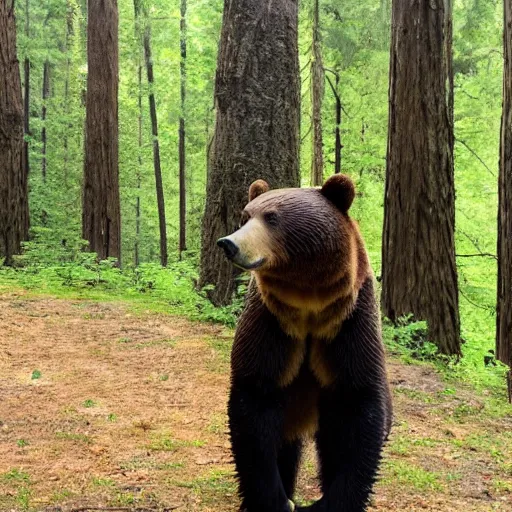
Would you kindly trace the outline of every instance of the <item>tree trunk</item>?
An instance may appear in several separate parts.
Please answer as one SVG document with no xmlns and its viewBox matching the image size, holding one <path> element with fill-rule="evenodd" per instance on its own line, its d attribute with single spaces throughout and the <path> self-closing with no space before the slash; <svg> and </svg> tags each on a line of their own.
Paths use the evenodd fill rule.
<svg viewBox="0 0 512 512">
<path fill-rule="evenodd" d="M 335 75 L 335 86 L 332 82 L 328 75 L 325 75 L 335 98 L 335 174 L 341 173 L 341 151 L 343 147 L 341 141 L 341 120 L 342 108 L 341 99 L 339 93 L 339 89 L 340 75 L 338 70 L 332 70 L 326 69 Z"/>
<path fill-rule="evenodd" d="M 181 0 L 180 12 L 181 16 L 180 23 L 180 83 L 181 113 L 179 123 L 179 256 L 181 260 L 182 251 L 186 250 L 186 159 L 185 136 L 185 110 L 186 88 L 186 46 L 187 42 L 186 37 L 186 22 L 187 0 Z"/>
<path fill-rule="evenodd" d="M 300 90 L 297 40 L 298 14 L 297 0 L 264 1 L 254 0 L 225 0 L 222 30 L 217 67 L 215 92 L 216 114 L 215 132 L 210 157 L 205 212 L 203 220 L 200 286 L 214 283 L 215 289 L 208 293 L 214 304 L 225 304 L 231 301 L 235 287 L 236 271 L 216 245 L 216 240 L 235 230 L 242 210 L 247 202 L 247 193 L 251 182 L 259 178 L 266 180 L 272 188 L 299 186 L 299 126 Z"/>
<path fill-rule="evenodd" d="M 26 170 L 23 166 L 24 136 L 24 121 L 21 82 L 19 64 L 16 54 L 16 29 L 13 0 L 0 0 L 0 253 L 4 258 L 4 264 L 8 265 L 12 264 L 12 257 L 20 252 L 21 242 L 27 239 L 29 222 L 27 181 Z"/>
<path fill-rule="evenodd" d="M 69 121 L 70 111 L 70 98 L 69 91 L 71 66 L 70 45 L 71 39 L 74 33 L 74 7 L 71 1 L 68 0 L 67 4 L 66 29 L 65 47 L 66 57 L 66 66 L 64 90 L 64 108 L 68 129 L 63 133 L 64 158 L 63 181 L 66 188 L 68 187 L 69 167 L 69 140 L 68 133 L 70 133 L 73 127 Z"/>
<path fill-rule="evenodd" d="M 498 268 L 497 301 L 496 355 L 499 360 L 512 367 L 512 222 L 512 0 L 504 0 L 504 57 L 502 118 L 501 125 L 500 153 L 499 192 L 498 223 Z M 509 371 L 509 398 L 512 402 L 512 377 Z"/>
<path fill-rule="evenodd" d="M 118 144 L 118 19 L 117 0 L 89 0 L 88 5 L 87 47 L 88 61 L 87 92 L 86 101 L 86 139 L 82 223 L 84 239 L 88 240 L 90 250 L 98 254 L 99 260 L 111 257 L 117 258 L 120 264 L 121 252 L 121 231 L 119 189 Z"/>
<path fill-rule="evenodd" d="M 30 168 L 29 153 L 29 145 L 28 138 L 30 135 L 30 61 L 28 55 L 24 58 L 24 138 L 23 161 L 24 174 L 28 177 Z M 25 35 L 28 41 L 30 37 L 30 25 L 29 0 L 25 0 Z"/>
<path fill-rule="evenodd" d="M 311 69 L 312 118 L 313 129 L 312 132 L 312 157 L 311 180 L 312 186 L 321 186 L 323 183 L 323 171 L 324 167 L 323 156 L 322 113 L 322 104 L 323 100 L 325 75 L 323 65 L 321 46 L 319 11 L 319 0 L 314 0 L 313 11 L 312 50 Z"/>
<path fill-rule="evenodd" d="M 157 201 L 159 219 L 160 237 L 160 259 L 162 267 L 166 267 L 168 262 L 167 241 L 165 206 L 160 157 L 156 105 L 154 91 L 154 78 L 152 57 L 151 44 L 151 28 L 149 24 L 149 20 L 146 15 L 144 21 L 145 22 L 143 40 L 144 51 L 149 89 L 149 102 L 153 141 L 153 154 Z"/>
<path fill-rule="evenodd" d="M 41 136 L 42 144 L 42 176 L 43 182 L 46 182 L 47 168 L 47 160 L 46 156 L 47 150 L 46 117 L 47 111 L 47 100 L 49 96 L 50 88 L 50 64 L 48 59 L 46 59 L 44 64 L 43 71 L 42 98 L 42 116 L 41 114 L 42 128 Z"/>
<path fill-rule="evenodd" d="M 135 267 L 138 267 L 140 263 L 140 236 L 141 214 L 141 185 L 142 163 L 142 147 L 143 143 L 142 134 L 142 126 L 143 122 L 142 113 L 142 59 L 139 52 L 138 75 L 138 157 L 137 180 L 137 190 L 135 214 L 136 216 L 136 229 L 134 249 L 134 261 Z"/>
<path fill-rule="evenodd" d="M 437 344 L 441 352 L 447 354 L 460 354 L 460 326 L 458 306 L 458 293 L 454 243 L 454 210 L 453 124 L 450 113 L 450 92 L 446 92 L 452 82 L 448 74 L 450 57 L 446 55 L 451 33 L 443 0 L 393 0 L 392 36 L 390 72 L 388 149 L 382 258 L 382 300 L 384 313 L 393 320 L 403 315 L 412 314 L 417 319 L 427 321 L 430 339 Z"/>
</svg>

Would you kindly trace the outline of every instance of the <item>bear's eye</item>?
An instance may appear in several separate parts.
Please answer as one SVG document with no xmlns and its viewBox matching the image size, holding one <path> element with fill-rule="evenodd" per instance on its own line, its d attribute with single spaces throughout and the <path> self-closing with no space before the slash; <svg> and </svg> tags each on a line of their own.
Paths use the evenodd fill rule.
<svg viewBox="0 0 512 512">
<path fill-rule="evenodd" d="M 278 216 L 276 212 L 267 212 L 264 214 L 264 218 L 265 222 L 271 226 L 277 226 L 278 222 Z"/>
</svg>

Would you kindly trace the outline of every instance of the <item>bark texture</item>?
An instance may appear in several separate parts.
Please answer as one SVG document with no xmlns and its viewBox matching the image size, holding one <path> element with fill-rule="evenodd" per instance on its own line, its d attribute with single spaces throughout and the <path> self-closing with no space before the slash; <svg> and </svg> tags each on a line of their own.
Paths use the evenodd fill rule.
<svg viewBox="0 0 512 512">
<path fill-rule="evenodd" d="M 19 65 L 16 54 L 16 30 L 13 0 L 0 0 L 0 256 L 4 256 L 4 263 L 8 265 L 12 264 L 12 256 L 20 251 L 22 241 L 26 240 L 28 236 L 28 225 L 29 221 L 26 170 L 23 165 L 24 137 L 24 115 L 22 97 L 22 90 Z"/>
<path fill-rule="evenodd" d="M 87 51 L 88 59 L 87 93 L 86 100 L 86 139 L 82 223 L 84 239 L 89 240 L 90 250 L 98 254 L 99 259 L 114 257 L 120 261 L 121 253 L 121 244 L 118 153 L 118 13 L 116 0 L 89 0 L 88 5 Z"/>
<path fill-rule="evenodd" d="M 186 61 L 187 47 L 186 22 L 187 0 L 181 0 L 180 11 L 181 16 L 180 21 L 180 97 L 181 101 L 180 105 L 181 113 L 179 123 L 179 254 L 181 260 L 181 253 L 186 250 L 186 155 L 185 138 L 186 134 L 185 123 L 186 80 Z"/>
<path fill-rule="evenodd" d="M 251 182 L 259 178 L 266 179 L 272 188 L 299 186 L 299 122 L 300 90 L 297 39 L 298 13 L 297 0 L 225 0 L 223 22 L 217 68 L 215 93 L 216 119 L 215 133 L 210 154 L 205 214 L 203 220 L 200 286 L 215 284 L 209 298 L 216 304 L 226 304 L 231 300 L 235 286 L 235 270 L 215 244 L 217 239 L 233 231 L 239 222 L 240 214 L 247 201 L 248 188 Z"/>
<path fill-rule="evenodd" d="M 29 147 L 28 138 L 30 135 L 30 61 L 27 54 L 24 60 L 24 131 L 25 137 L 23 155 L 23 161 L 24 173 L 28 178 L 30 165 L 29 160 Z M 28 40 L 30 36 L 30 23 L 29 0 L 25 0 L 25 35 Z"/>
<path fill-rule="evenodd" d="M 46 59 L 43 68 L 42 99 L 42 112 L 41 116 L 42 126 L 41 134 L 42 148 L 42 176 L 43 182 L 46 182 L 47 170 L 47 136 L 46 125 L 47 103 L 50 93 L 50 64 L 48 59 Z"/>
<path fill-rule="evenodd" d="M 501 129 L 499 186 L 498 229 L 498 245 L 497 249 L 498 259 L 496 355 L 499 360 L 512 367 L 512 0 L 504 0 L 504 63 L 503 86 L 503 105 Z M 509 371 L 509 398 L 512 402 L 512 379 Z"/>
<path fill-rule="evenodd" d="M 448 75 L 451 59 L 446 50 L 451 47 L 451 29 L 443 0 L 394 0 L 393 4 L 389 99 L 390 105 L 384 227 L 382 257 L 382 302 L 384 313 L 392 319 L 412 313 L 416 319 L 427 320 L 430 339 L 437 344 L 441 352 L 448 354 L 460 354 L 460 324 L 458 308 L 458 290 L 454 243 L 454 198 L 453 125 L 451 113 L 451 80 Z"/>
<path fill-rule="evenodd" d="M 323 153 L 322 112 L 322 106 L 324 91 L 325 74 L 323 65 L 320 32 L 320 25 L 319 0 L 315 0 L 313 7 L 312 55 L 311 68 L 312 119 L 312 158 L 311 181 L 312 186 L 321 186 L 323 183 L 323 172 L 324 168 Z"/>
</svg>

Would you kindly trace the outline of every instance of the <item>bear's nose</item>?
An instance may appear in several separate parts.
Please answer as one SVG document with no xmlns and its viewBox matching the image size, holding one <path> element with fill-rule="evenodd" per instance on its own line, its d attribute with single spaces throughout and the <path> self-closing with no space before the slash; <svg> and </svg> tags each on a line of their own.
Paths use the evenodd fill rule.
<svg viewBox="0 0 512 512">
<path fill-rule="evenodd" d="M 223 249 L 228 259 L 232 260 L 237 254 L 238 254 L 239 250 L 238 246 L 231 240 L 228 238 L 222 238 L 217 241 L 217 245 Z"/>
</svg>

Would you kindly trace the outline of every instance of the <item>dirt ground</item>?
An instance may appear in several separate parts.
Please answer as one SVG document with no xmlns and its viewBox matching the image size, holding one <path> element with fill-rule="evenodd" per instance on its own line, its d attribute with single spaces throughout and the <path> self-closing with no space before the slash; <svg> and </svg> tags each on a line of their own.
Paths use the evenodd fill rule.
<svg viewBox="0 0 512 512">
<path fill-rule="evenodd" d="M 226 427 L 229 354 L 232 333 L 219 326 L 191 322 L 172 316 L 131 312 L 129 304 L 33 299 L 20 295 L 0 295 L 0 511 L 176 510 L 229 512 L 237 510 L 237 497 Z M 512 511 L 512 416 L 489 419 L 485 409 L 485 398 L 444 384 L 428 366 L 406 366 L 390 358 L 389 375 L 393 387 L 396 415 L 394 428 L 371 507 L 371 512 L 412 511 L 460 512 Z M 308 445 L 300 476 L 296 501 L 311 500 L 319 497 L 313 448 Z"/>
</svg>

